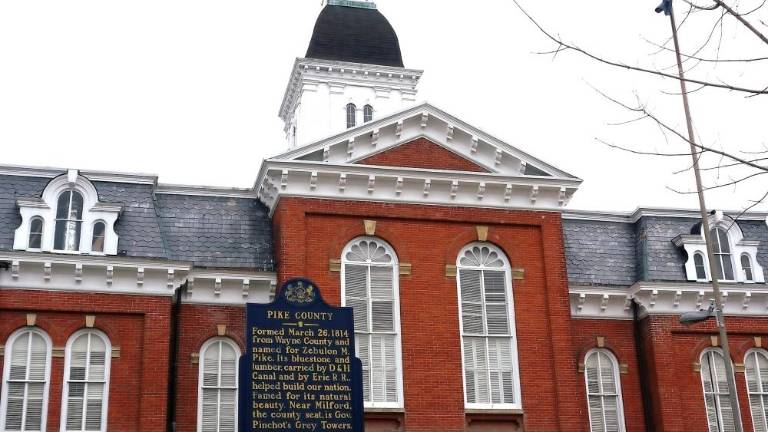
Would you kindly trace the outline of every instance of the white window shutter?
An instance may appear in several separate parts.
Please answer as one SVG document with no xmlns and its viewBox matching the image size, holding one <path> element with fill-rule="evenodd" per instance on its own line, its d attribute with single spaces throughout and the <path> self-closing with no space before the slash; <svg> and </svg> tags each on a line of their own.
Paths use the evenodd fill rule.
<svg viewBox="0 0 768 432">
<path fill-rule="evenodd" d="M 485 333 L 482 298 L 482 294 L 481 271 L 460 269 L 459 273 L 462 307 L 462 320 L 463 332 L 466 334 L 479 335 Z"/>
<path fill-rule="evenodd" d="M 621 404 L 620 384 L 618 380 L 618 364 L 612 354 L 605 350 L 599 349 L 588 352 L 585 361 L 585 380 L 590 420 L 590 427 L 592 432 L 620 432 L 624 430 L 623 414 Z"/>
<path fill-rule="evenodd" d="M 367 266 L 347 264 L 344 266 L 345 294 L 345 305 L 353 308 L 355 331 L 369 331 L 368 303 L 367 284 Z"/>
<path fill-rule="evenodd" d="M 483 271 L 486 309 L 486 326 L 488 335 L 508 335 L 510 331 L 508 317 L 508 305 L 506 295 L 506 286 L 505 273 L 498 271 Z"/>
<path fill-rule="evenodd" d="M 234 343 L 223 338 L 219 338 L 207 344 L 202 354 L 202 363 L 200 367 L 199 408 L 199 432 L 235 432 L 237 427 L 237 391 L 239 351 Z"/>
<path fill-rule="evenodd" d="M 761 349 L 757 349 L 749 352 L 746 357 L 745 362 L 745 373 L 746 377 L 750 408 L 755 432 L 768 432 L 768 352 Z"/>
</svg>

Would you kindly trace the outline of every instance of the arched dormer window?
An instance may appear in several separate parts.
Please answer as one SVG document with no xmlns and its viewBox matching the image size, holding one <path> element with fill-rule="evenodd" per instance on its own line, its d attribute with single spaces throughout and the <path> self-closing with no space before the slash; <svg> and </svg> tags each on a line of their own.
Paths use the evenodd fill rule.
<svg viewBox="0 0 768 432">
<path fill-rule="evenodd" d="M 65 174 L 52 179 L 45 188 L 39 198 L 18 198 L 17 203 L 22 222 L 15 231 L 13 247 L 16 250 L 26 250 L 39 252 L 76 253 L 85 254 L 89 253 L 111 255 L 117 254 L 118 237 L 114 227 L 123 205 L 107 203 L 99 200 L 98 192 L 93 184 L 76 170 L 71 170 Z"/>
<path fill-rule="evenodd" d="M 43 219 L 39 217 L 36 217 L 31 220 L 30 225 L 29 238 L 28 249 L 41 249 L 42 245 L 43 232 L 44 224 Z"/>
<path fill-rule="evenodd" d="M 710 230 L 716 269 L 717 269 L 719 279 L 729 281 L 734 279 L 733 263 L 728 233 L 723 227 L 716 227 Z"/>
<path fill-rule="evenodd" d="M 7 341 L 5 351 L 1 401 L 0 406 L 0 431 L 46 431 L 48 397 L 50 380 L 52 344 L 49 336 L 39 328 L 33 327 L 25 327 L 12 334 Z"/>
<path fill-rule="evenodd" d="M 490 243 L 474 243 L 464 248 L 459 254 L 457 261 L 460 308 L 460 327 L 463 357 L 465 398 L 467 408 L 491 409 L 498 408 L 519 408 L 521 404 L 514 315 L 510 265 L 503 252 Z"/>
<path fill-rule="evenodd" d="M 102 221 L 98 221 L 93 225 L 92 240 L 91 251 L 97 253 L 103 253 L 106 234 L 106 224 Z"/>
<path fill-rule="evenodd" d="M 752 268 L 751 259 L 748 254 L 745 253 L 741 255 L 740 260 L 743 273 L 745 281 L 754 281 L 754 276 Z"/>
<path fill-rule="evenodd" d="M 356 115 L 357 109 L 355 105 L 356 104 L 350 103 L 346 105 L 346 120 L 347 128 L 351 128 L 355 126 L 356 126 Z"/>
<path fill-rule="evenodd" d="M 373 107 L 369 104 L 368 104 L 364 106 L 364 121 L 365 123 L 369 122 L 373 120 L 374 111 Z"/>
<path fill-rule="evenodd" d="M 698 252 L 694 254 L 694 263 L 696 275 L 696 280 L 707 280 L 707 273 L 704 260 L 704 255 Z"/>
<path fill-rule="evenodd" d="M 54 249 L 58 251 L 78 251 L 79 249 L 83 210 L 83 195 L 74 190 L 67 190 L 59 195 L 56 213 L 56 221 L 54 239 Z"/>
<path fill-rule="evenodd" d="M 399 312 L 398 261 L 393 249 L 382 240 L 372 237 L 363 237 L 354 240 L 347 245 L 342 253 L 342 302 L 344 306 L 352 307 L 354 312 L 356 353 L 363 363 L 363 389 L 365 405 L 369 407 L 392 408 L 402 407 L 402 377 Z"/>
</svg>

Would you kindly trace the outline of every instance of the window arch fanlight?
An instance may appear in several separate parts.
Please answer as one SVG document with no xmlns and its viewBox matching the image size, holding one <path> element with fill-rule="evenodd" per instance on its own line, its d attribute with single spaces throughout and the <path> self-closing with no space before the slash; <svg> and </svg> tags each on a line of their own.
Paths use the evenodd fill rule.
<svg viewBox="0 0 768 432">
<path fill-rule="evenodd" d="M 733 263 L 732 259 L 731 248 L 728 233 L 724 227 L 716 226 L 710 230 L 712 239 L 713 251 L 715 261 L 715 265 L 718 274 L 718 278 L 729 281 L 734 279 Z"/>
<path fill-rule="evenodd" d="M 399 302 L 398 259 L 391 246 L 380 239 L 372 237 L 362 237 L 354 240 L 345 247 L 342 253 L 342 305 L 354 308 L 355 336 L 356 353 L 363 363 L 363 384 L 365 405 L 369 407 L 394 408 L 403 406 L 402 389 L 402 368 L 399 311 Z"/>
<path fill-rule="evenodd" d="M 745 357 L 745 374 L 749 399 L 749 404 L 755 431 L 768 431 L 768 352 L 764 349 L 753 349 L 748 351 Z"/>
<path fill-rule="evenodd" d="M 369 104 L 364 105 L 364 121 L 365 123 L 369 122 L 373 120 L 374 111 L 373 107 Z"/>
<path fill-rule="evenodd" d="M 198 388 L 198 432 L 233 432 L 237 431 L 238 373 L 238 367 L 240 352 L 238 345 L 229 338 L 217 337 L 209 340 L 203 344 L 200 354 Z"/>
<path fill-rule="evenodd" d="M 61 432 L 107 431 L 108 396 L 111 358 L 111 344 L 109 338 L 102 332 L 92 329 L 84 329 L 73 334 L 67 342 L 62 403 L 62 409 Z"/>
<path fill-rule="evenodd" d="M 0 431 L 45 431 L 46 427 L 52 343 L 48 335 L 39 328 L 31 327 L 25 327 L 12 334 L 7 341 L 3 374 L 2 393 L 0 404 Z"/>
<path fill-rule="evenodd" d="M 350 103 L 346 105 L 346 120 L 347 128 L 351 128 L 355 126 L 356 126 L 356 117 L 357 109 L 355 104 L 351 103 Z"/>
<path fill-rule="evenodd" d="M 30 223 L 29 238 L 28 247 L 31 249 L 41 249 L 42 245 L 44 222 L 41 217 L 33 217 Z"/>
<path fill-rule="evenodd" d="M 751 259 L 749 255 L 745 253 L 743 253 L 740 258 L 741 267 L 743 272 L 744 280 L 747 281 L 754 281 L 754 274 L 751 262 Z"/>
<path fill-rule="evenodd" d="M 694 263 L 696 275 L 696 280 L 707 280 L 707 271 L 705 263 L 703 254 L 697 251 L 694 255 Z"/>
<path fill-rule="evenodd" d="M 460 302 L 460 321 L 464 374 L 465 401 L 468 408 L 519 408 L 521 404 L 513 303 L 513 295 L 509 262 L 502 251 L 490 243 L 473 243 L 461 250 L 457 259 L 458 276 L 457 280 Z"/>
<path fill-rule="evenodd" d="M 104 253 L 104 248 L 106 236 L 106 224 L 102 221 L 97 221 L 93 226 L 92 232 L 92 236 L 91 251 L 97 253 Z"/>
<path fill-rule="evenodd" d="M 725 432 L 735 430 L 733 412 L 731 408 L 725 368 L 725 361 L 722 351 L 718 348 L 708 348 L 703 351 L 700 357 L 702 386 L 709 429 L 712 432 Z"/>
<path fill-rule="evenodd" d="M 54 249 L 60 251 L 79 251 L 80 236 L 82 221 L 84 200 L 81 193 L 73 189 L 69 189 L 60 194 L 57 202 L 56 219 L 54 239 Z"/>
<path fill-rule="evenodd" d="M 584 371 L 590 422 L 590 431 L 595 432 L 623 432 L 625 428 L 623 413 L 623 407 L 618 363 L 615 357 L 610 351 L 603 349 L 593 349 L 586 354 L 584 362 Z"/>
</svg>

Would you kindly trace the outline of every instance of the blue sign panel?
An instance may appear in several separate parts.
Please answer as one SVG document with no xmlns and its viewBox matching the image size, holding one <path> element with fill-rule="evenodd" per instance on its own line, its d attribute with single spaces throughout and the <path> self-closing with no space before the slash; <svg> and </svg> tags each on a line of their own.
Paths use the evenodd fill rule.
<svg viewBox="0 0 768 432">
<path fill-rule="evenodd" d="M 246 348 L 240 364 L 240 403 L 239 408 L 240 432 L 315 432 L 340 431 L 363 432 L 362 364 L 355 356 L 353 313 L 350 307 L 337 308 L 326 304 L 315 284 L 305 279 L 292 279 L 285 283 L 271 304 L 247 304 Z"/>
</svg>

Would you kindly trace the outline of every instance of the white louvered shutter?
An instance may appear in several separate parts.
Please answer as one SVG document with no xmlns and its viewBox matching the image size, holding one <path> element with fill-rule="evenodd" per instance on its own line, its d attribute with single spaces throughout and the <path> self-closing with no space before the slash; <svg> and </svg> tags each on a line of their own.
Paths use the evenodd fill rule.
<svg viewBox="0 0 768 432">
<path fill-rule="evenodd" d="M 10 356 L 6 358 L 10 361 L 9 375 L 5 384 L 8 387 L 5 424 L 6 431 L 42 431 L 44 414 L 43 409 L 46 395 L 46 391 L 49 353 L 47 344 L 44 338 L 36 332 L 29 330 L 21 333 L 15 337 L 9 349 Z"/>
<path fill-rule="evenodd" d="M 372 239 L 361 239 L 347 247 L 348 252 L 343 256 L 344 305 L 353 308 L 355 324 L 356 352 L 363 365 L 364 402 L 375 404 L 397 404 L 399 400 L 399 387 L 398 350 L 399 326 L 397 322 L 396 261 L 393 254 L 379 241 Z"/>
<path fill-rule="evenodd" d="M 517 403 L 516 396 L 517 390 L 513 331 L 510 313 L 511 291 L 508 285 L 508 274 L 499 252 L 492 249 L 488 246 L 478 246 L 467 249 L 459 259 L 458 279 L 461 305 L 461 326 L 464 356 L 465 399 L 468 404 L 491 405 Z"/>
<path fill-rule="evenodd" d="M 763 350 L 753 350 L 747 355 L 745 363 L 745 370 L 750 408 L 755 432 L 768 432 L 768 353 Z"/>
<path fill-rule="evenodd" d="M 202 432 L 235 432 L 237 425 L 237 390 L 239 352 L 234 344 L 228 340 L 218 339 L 208 344 L 205 348 L 202 357 L 200 384 L 199 410 L 200 424 L 198 429 Z"/>
<path fill-rule="evenodd" d="M 107 379 L 108 357 L 108 346 L 106 340 L 94 332 L 86 332 L 75 336 L 75 338 L 69 345 L 68 359 L 69 367 L 66 374 L 66 417 L 64 421 L 67 432 L 102 431 L 104 423 L 105 396 L 108 385 Z"/>
<path fill-rule="evenodd" d="M 704 393 L 705 403 L 710 432 L 728 432 L 735 431 L 733 413 L 730 402 L 726 376 L 724 359 L 721 352 L 714 350 L 708 350 L 702 355 L 701 368 L 702 381 Z"/>
<path fill-rule="evenodd" d="M 585 380 L 587 392 L 591 432 L 620 432 L 624 430 L 624 425 L 617 371 L 618 366 L 613 356 L 604 350 L 594 350 L 587 354 L 585 361 Z"/>
</svg>

